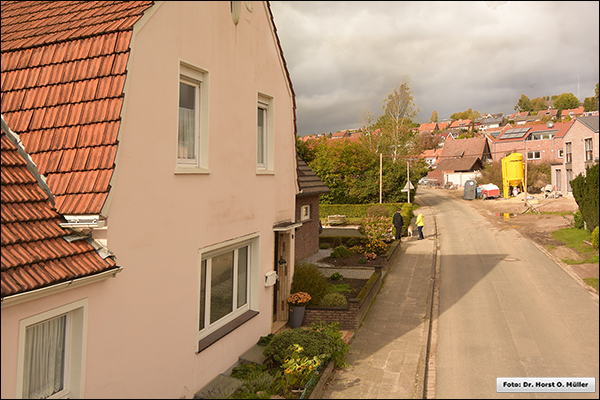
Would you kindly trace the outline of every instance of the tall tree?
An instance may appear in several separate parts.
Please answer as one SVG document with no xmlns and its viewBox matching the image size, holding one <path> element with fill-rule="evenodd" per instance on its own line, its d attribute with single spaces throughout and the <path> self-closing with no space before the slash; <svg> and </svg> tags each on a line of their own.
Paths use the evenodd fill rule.
<svg viewBox="0 0 600 400">
<path fill-rule="evenodd" d="M 523 94 L 522 94 L 514 108 L 514 110 L 521 112 L 526 111 L 533 111 L 533 109 L 531 101 L 527 95 Z"/>
<path fill-rule="evenodd" d="M 532 111 L 536 111 L 545 110 L 548 108 L 547 103 L 544 97 L 538 97 L 532 100 L 531 99 L 531 103 Z"/>
<path fill-rule="evenodd" d="M 430 122 L 438 122 L 438 114 L 436 110 L 433 110 L 431 115 Z"/>
<path fill-rule="evenodd" d="M 458 112 L 451 115 L 450 118 L 454 120 L 467 119 L 475 120 L 476 119 L 481 118 L 481 114 L 480 112 L 476 110 L 472 110 L 472 107 L 467 110 L 462 112 Z"/>
<path fill-rule="evenodd" d="M 398 87 L 393 89 L 384 101 L 383 109 L 385 114 L 379 119 L 378 123 L 381 122 L 381 130 L 388 143 L 384 143 L 389 149 L 394 156 L 407 154 L 412 150 L 416 136 L 411 128 L 412 121 L 417 115 L 419 110 L 414 102 L 413 93 L 408 84 L 409 80 L 406 76 L 403 82 Z M 380 150 L 385 153 L 385 150 L 381 149 Z"/>
<path fill-rule="evenodd" d="M 554 107 L 559 110 L 564 110 L 577 108 L 580 106 L 580 102 L 574 94 L 570 93 L 564 93 L 559 95 L 554 102 Z"/>
</svg>

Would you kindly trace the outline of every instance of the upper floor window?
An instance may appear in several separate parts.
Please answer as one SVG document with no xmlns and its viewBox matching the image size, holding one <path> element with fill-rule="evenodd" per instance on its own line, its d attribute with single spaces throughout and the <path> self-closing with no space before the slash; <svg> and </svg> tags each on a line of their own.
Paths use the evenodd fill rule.
<svg viewBox="0 0 600 400">
<path fill-rule="evenodd" d="M 585 161 L 593 161 L 593 140 L 592 138 L 588 138 L 584 140 L 585 148 Z"/>
<path fill-rule="evenodd" d="M 563 158 L 564 154 L 564 150 L 563 149 L 559 149 L 558 152 L 558 158 Z"/>
<path fill-rule="evenodd" d="M 256 154 L 257 172 L 265 171 L 268 172 L 273 172 L 274 156 L 274 149 L 273 106 L 273 99 L 264 95 L 258 94 L 257 113 L 257 141 Z"/>
<path fill-rule="evenodd" d="M 540 159 L 541 157 L 541 152 L 539 151 L 532 151 L 527 153 L 527 159 L 531 160 L 536 159 Z"/>
<path fill-rule="evenodd" d="M 208 168 L 208 149 L 207 118 L 208 102 L 206 73 L 200 70 L 181 63 L 180 67 L 178 121 L 177 146 L 177 167 L 176 172 L 203 172 L 199 170 Z"/>
<path fill-rule="evenodd" d="M 565 142 L 565 162 L 567 163 L 571 163 L 572 161 L 572 144 L 571 142 L 567 142 L 566 144 Z"/>
</svg>

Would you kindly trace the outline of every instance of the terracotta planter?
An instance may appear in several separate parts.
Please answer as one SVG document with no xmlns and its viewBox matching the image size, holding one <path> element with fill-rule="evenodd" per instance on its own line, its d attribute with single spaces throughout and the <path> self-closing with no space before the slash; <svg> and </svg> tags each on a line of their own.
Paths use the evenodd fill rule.
<svg viewBox="0 0 600 400">
<path fill-rule="evenodd" d="M 290 313 L 289 317 L 290 327 L 293 329 L 301 327 L 303 320 L 305 312 L 305 306 L 297 306 L 295 307 L 291 306 L 290 309 Z"/>
</svg>

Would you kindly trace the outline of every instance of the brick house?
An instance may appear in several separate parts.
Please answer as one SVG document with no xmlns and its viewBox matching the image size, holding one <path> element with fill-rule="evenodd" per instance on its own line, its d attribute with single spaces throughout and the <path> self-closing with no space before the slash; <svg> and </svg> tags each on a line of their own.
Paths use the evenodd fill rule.
<svg viewBox="0 0 600 400">
<path fill-rule="evenodd" d="M 466 180 L 475 178 L 476 174 L 491 157 L 488 141 L 484 136 L 479 138 L 459 139 L 447 141 L 444 146 L 436 169 L 428 172 L 428 179 L 441 185 L 452 184 L 462 186 Z"/>
<path fill-rule="evenodd" d="M 562 147 L 563 137 L 573 122 L 540 124 L 514 127 L 507 125 L 503 131 L 496 137 L 492 135 L 486 135 L 489 142 L 494 161 L 498 161 L 510 154 L 516 152 L 526 155 L 528 161 L 560 162 L 562 155 Z"/>
<path fill-rule="evenodd" d="M 296 221 L 300 221 L 302 225 L 296 228 L 295 249 L 295 260 L 297 261 L 305 259 L 318 252 L 319 248 L 320 221 L 319 216 L 319 198 L 320 194 L 328 193 L 330 190 L 311 169 L 308 164 L 298 157 L 298 183 L 300 190 L 296 197 Z"/>
<path fill-rule="evenodd" d="M 587 168 L 598 162 L 599 158 L 599 118 L 597 115 L 580 117 L 573 121 L 563 137 L 563 149 L 564 157 L 551 165 L 551 182 L 557 192 L 561 193 L 565 196 L 572 196 L 572 190 L 569 182 L 581 174 L 585 174 Z"/>
</svg>

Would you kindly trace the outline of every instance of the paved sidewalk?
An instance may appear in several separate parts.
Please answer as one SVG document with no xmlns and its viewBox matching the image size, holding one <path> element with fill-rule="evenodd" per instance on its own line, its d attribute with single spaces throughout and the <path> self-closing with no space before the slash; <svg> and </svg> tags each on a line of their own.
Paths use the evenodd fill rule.
<svg viewBox="0 0 600 400">
<path fill-rule="evenodd" d="M 426 396 L 425 379 L 429 330 L 432 301 L 437 242 L 436 238 L 434 217 L 430 208 L 422 204 L 419 210 L 423 213 L 425 221 L 424 240 L 417 240 L 417 231 L 412 238 L 402 238 L 401 253 L 394 264 L 389 268 L 379 292 L 359 329 L 355 332 L 350 342 L 351 348 L 346 360 L 352 365 L 343 370 L 337 370 L 320 379 L 329 379 L 320 392 L 311 394 L 311 398 L 337 399 L 348 398 L 422 398 Z"/>
</svg>

